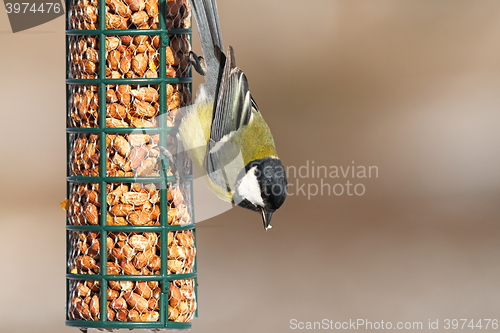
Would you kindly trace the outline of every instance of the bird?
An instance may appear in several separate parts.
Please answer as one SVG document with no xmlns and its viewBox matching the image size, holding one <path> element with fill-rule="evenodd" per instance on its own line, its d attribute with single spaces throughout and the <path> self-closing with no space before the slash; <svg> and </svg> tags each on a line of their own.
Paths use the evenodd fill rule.
<svg viewBox="0 0 500 333">
<path fill-rule="evenodd" d="M 189 0 L 198 29 L 203 57 L 191 52 L 190 59 L 196 71 L 204 76 L 205 82 L 200 85 L 193 104 L 185 110 L 179 128 L 179 135 L 184 147 L 194 164 L 206 176 L 209 187 L 220 199 L 261 214 L 265 231 L 273 227 L 270 223 L 274 212 L 282 206 L 287 196 L 287 180 L 285 168 L 277 153 L 273 136 L 250 92 L 247 77 L 241 69 L 236 66 L 234 50 L 230 45 L 224 53 L 216 0 Z"/>
</svg>

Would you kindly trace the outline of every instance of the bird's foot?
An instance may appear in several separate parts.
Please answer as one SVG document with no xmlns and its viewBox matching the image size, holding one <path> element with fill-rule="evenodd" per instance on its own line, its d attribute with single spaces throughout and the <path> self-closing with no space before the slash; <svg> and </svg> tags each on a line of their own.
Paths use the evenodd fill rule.
<svg viewBox="0 0 500 333">
<path fill-rule="evenodd" d="M 205 75 L 205 67 L 203 63 L 202 65 L 202 60 L 204 60 L 205 59 L 201 56 L 198 56 L 197 54 L 192 51 L 190 51 L 189 55 L 190 61 L 197 73 L 198 73 L 203 76 Z"/>
</svg>

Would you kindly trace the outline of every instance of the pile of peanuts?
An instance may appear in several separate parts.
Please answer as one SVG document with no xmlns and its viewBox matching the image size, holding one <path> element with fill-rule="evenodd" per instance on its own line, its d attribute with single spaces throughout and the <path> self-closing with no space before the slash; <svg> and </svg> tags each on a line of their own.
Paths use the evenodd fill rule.
<svg viewBox="0 0 500 333">
<path fill-rule="evenodd" d="M 106 224 L 122 226 L 130 225 L 135 226 L 152 226 L 160 224 L 160 192 L 155 184 L 133 183 L 109 183 L 106 188 L 106 202 L 107 206 L 106 213 Z M 67 214 L 70 225 L 99 225 L 100 209 L 100 191 L 98 183 L 90 183 L 78 184 L 71 185 Z M 190 212 L 180 186 L 172 186 L 167 189 L 167 198 L 168 210 L 167 223 L 170 225 L 183 225 L 191 223 Z"/>
<path fill-rule="evenodd" d="M 164 313 L 169 321 L 190 322 L 196 312 L 195 279 L 185 278 L 170 280 L 161 275 L 188 274 L 194 272 L 196 250 L 194 230 L 161 231 L 131 231 L 130 227 L 158 227 L 163 216 L 168 225 L 186 225 L 192 223 L 185 183 L 169 183 L 164 193 L 160 183 L 84 182 L 69 182 L 69 197 L 66 202 L 68 225 L 88 226 L 89 230 L 75 228 L 68 230 L 68 273 L 87 276 L 77 280 L 69 279 L 68 319 L 73 320 L 144 322 L 157 322 Z M 189 83 L 159 84 L 160 80 L 150 80 L 151 84 L 120 84 L 113 81 L 102 84 L 84 82 L 68 84 L 69 98 L 67 124 L 69 128 L 132 128 L 134 132 L 115 130 L 98 133 L 71 131 L 69 135 L 69 176 L 105 177 L 162 177 L 164 172 L 159 146 L 163 144 L 175 157 L 178 143 L 169 132 L 161 143 L 159 129 L 180 125 L 181 108 L 191 103 Z M 158 79 L 160 75 L 160 53 L 165 52 L 165 73 L 168 78 L 181 78 L 190 76 L 190 40 L 186 31 L 167 31 L 168 43 L 160 39 L 160 33 L 143 35 L 113 33 L 96 35 L 89 31 L 87 35 L 68 35 L 68 79 Z M 102 3 L 97 0 L 71 0 L 68 7 L 68 30 L 121 30 L 160 29 L 160 0 L 105 0 L 105 12 L 100 11 Z M 191 28 L 191 12 L 186 0 L 166 0 L 164 16 L 167 30 Z M 96 280 L 98 274 L 126 276 L 145 276 L 156 279 L 146 281 L 108 280 L 105 289 L 106 279 Z M 177 170 L 171 164 L 165 175 L 172 176 Z M 106 297 L 106 308 L 102 309 L 101 299 Z M 161 206 L 162 192 L 165 196 L 165 207 Z M 100 227 L 113 226 L 108 232 Z M 160 100 L 165 100 L 165 104 L 160 110 Z M 153 129 L 143 133 L 144 128 Z M 124 231 L 115 227 L 126 227 Z"/>
<path fill-rule="evenodd" d="M 109 281 L 106 293 L 107 301 L 107 321 L 138 322 L 154 322 L 159 320 L 161 286 L 159 281 Z M 101 289 L 99 281 L 93 280 L 78 280 L 70 282 L 70 300 L 68 308 L 68 315 L 70 320 L 100 320 L 101 316 L 100 305 L 100 295 Z M 181 279 L 170 282 L 170 291 L 168 295 L 168 317 L 169 321 L 184 322 L 191 321 L 196 310 L 196 302 L 194 286 L 194 279 Z"/>
<path fill-rule="evenodd" d="M 154 232 L 133 233 L 129 232 L 116 232 L 108 234 L 106 239 L 107 251 L 107 274 L 114 275 L 160 275 L 161 264 L 159 234 Z M 69 261 L 69 269 L 72 274 L 99 274 L 101 261 L 99 232 L 91 231 L 79 232 L 73 231 L 70 235 L 70 240 L 73 247 Z M 181 231 L 169 231 L 168 236 L 168 251 L 167 270 L 168 274 L 184 274 L 193 272 L 195 257 L 194 235 L 190 229 Z"/>
<path fill-rule="evenodd" d="M 162 168 L 161 159 L 165 157 L 161 154 L 158 146 L 159 135 L 149 134 L 108 134 L 106 137 L 106 175 L 110 177 L 160 177 Z M 71 175 L 97 177 L 99 174 L 100 158 L 99 143 L 99 134 L 78 133 L 70 135 L 70 169 Z M 176 165 L 170 165 L 166 170 L 167 176 L 171 176 Z M 176 147 L 171 146 L 170 151 L 175 152 Z M 179 159 L 184 155 L 180 154 Z"/>
<path fill-rule="evenodd" d="M 110 233 L 106 239 L 107 246 L 106 259 L 107 275 L 159 275 L 162 262 L 160 258 L 160 242 L 158 233 L 151 232 L 135 233 L 116 232 Z M 107 293 L 107 320 L 132 321 L 157 321 L 159 317 L 159 296 L 161 291 L 157 281 L 140 282 L 122 281 L 109 281 Z M 78 232 L 74 231 L 70 235 L 72 250 L 69 262 L 70 272 L 74 274 L 99 274 L 101 261 L 100 244 L 100 232 Z M 178 274 L 191 273 L 194 267 L 195 251 L 194 236 L 191 230 L 169 231 L 168 236 L 168 251 L 167 274 Z M 70 302 L 69 315 L 71 319 L 99 320 L 99 283 L 95 281 L 80 281 L 70 285 Z M 169 320 L 184 322 L 191 321 L 196 305 L 193 280 L 188 279 L 170 281 L 169 306 Z"/>
<path fill-rule="evenodd" d="M 106 14 L 105 21 L 106 29 L 157 29 L 159 26 L 159 4 L 158 0 L 106 0 Z M 82 30 L 95 30 L 99 28 L 99 18 L 103 16 L 99 14 L 99 0 L 75 0 L 69 7 L 69 29 Z M 167 8 L 166 12 L 167 24 L 167 29 L 189 28 L 191 24 L 190 18 L 191 14 L 186 0 L 167 0 Z"/>
<path fill-rule="evenodd" d="M 149 128 L 158 126 L 159 105 L 158 101 L 160 93 L 158 85 L 108 85 L 106 93 L 106 115 L 105 126 L 109 128 Z M 68 127 L 95 128 L 99 126 L 99 97 L 97 85 L 76 85 L 70 87 L 70 104 L 68 122 Z M 190 91 L 186 84 L 166 84 L 166 92 L 167 126 L 178 126 L 180 118 L 179 108 L 188 105 L 191 99 Z"/>
<path fill-rule="evenodd" d="M 161 165 L 160 160 L 160 153 L 157 146 L 158 146 L 159 135 L 138 134 L 122 135 L 109 134 L 106 136 L 107 170 L 106 175 L 114 177 L 152 176 L 156 177 L 160 176 Z"/>
<path fill-rule="evenodd" d="M 120 36 L 106 36 L 105 71 L 106 78 L 114 79 L 123 78 L 158 78 L 160 39 L 158 35 L 150 36 L 136 36 L 120 35 Z M 69 72 L 71 78 L 80 79 L 94 79 L 98 77 L 100 64 L 99 57 L 99 49 L 98 36 L 70 36 L 69 43 L 70 52 L 69 59 Z M 169 35 L 169 44 L 166 48 L 166 71 L 167 77 L 188 77 L 190 64 L 189 58 L 190 44 L 187 35 Z"/>
<path fill-rule="evenodd" d="M 106 36 L 106 45 L 105 72 L 106 78 L 158 78 L 160 39 L 159 35 L 148 36 L 144 35 L 132 36 L 120 35 L 118 36 Z M 80 79 L 94 79 L 98 77 L 100 63 L 99 54 L 99 38 L 95 36 L 70 36 L 69 43 L 70 52 L 69 57 L 69 72 L 71 78 Z M 189 59 L 190 45 L 187 34 L 168 35 L 170 45 L 166 47 L 166 71 L 167 77 L 186 77 L 189 73 L 190 63 Z"/>
</svg>

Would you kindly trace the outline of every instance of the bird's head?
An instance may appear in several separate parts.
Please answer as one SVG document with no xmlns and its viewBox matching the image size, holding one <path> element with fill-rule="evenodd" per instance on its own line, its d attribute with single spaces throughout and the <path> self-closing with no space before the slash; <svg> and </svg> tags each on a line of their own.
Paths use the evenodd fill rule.
<svg viewBox="0 0 500 333">
<path fill-rule="evenodd" d="M 262 213 L 262 216 L 265 230 L 271 228 L 270 222 L 273 214 L 285 201 L 287 194 L 287 182 L 285 169 L 280 159 L 273 157 L 266 157 L 261 159 L 252 161 L 245 167 L 245 171 L 237 182 L 235 192 L 233 196 L 233 202 L 241 207 Z"/>
</svg>

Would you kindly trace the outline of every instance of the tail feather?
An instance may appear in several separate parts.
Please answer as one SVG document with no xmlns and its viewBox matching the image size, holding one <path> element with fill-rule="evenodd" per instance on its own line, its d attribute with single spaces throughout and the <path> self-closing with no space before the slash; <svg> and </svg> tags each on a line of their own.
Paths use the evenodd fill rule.
<svg viewBox="0 0 500 333">
<path fill-rule="evenodd" d="M 192 7 L 197 26 L 204 59 L 206 67 L 205 79 L 207 82 L 209 95 L 215 96 L 218 78 L 220 73 L 221 59 L 224 61 L 223 56 L 223 46 L 218 15 L 217 6 L 215 0 L 189 0 Z"/>
</svg>

